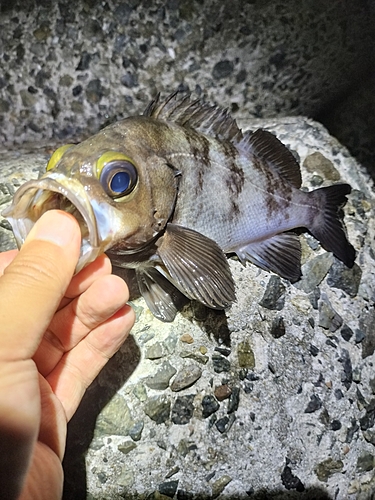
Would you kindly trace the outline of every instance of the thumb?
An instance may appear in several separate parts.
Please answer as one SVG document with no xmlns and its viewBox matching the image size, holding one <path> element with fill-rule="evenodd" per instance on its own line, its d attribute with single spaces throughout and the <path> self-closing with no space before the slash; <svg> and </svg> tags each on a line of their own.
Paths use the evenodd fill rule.
<svg viewBox="0 0 375 500">
<path fill-rule="evenodd" d="M 30 232 L 18 255 L 4 271 L 4 275 L 0 278 L 0 357 L 4 360 L 14 360 L 31 358 L 35 352 L 72 278 L 79 256 L 81 236 L 77 221 L 70 215 L 64 212 L 54 210 L 46 212 L 36 223 Z"/>
</svg>

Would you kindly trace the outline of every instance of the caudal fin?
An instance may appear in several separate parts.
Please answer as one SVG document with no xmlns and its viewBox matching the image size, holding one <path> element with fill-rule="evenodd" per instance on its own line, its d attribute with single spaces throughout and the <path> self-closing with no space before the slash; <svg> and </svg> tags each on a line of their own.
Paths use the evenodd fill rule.
<svg viewBox="0 0 375 500">
<path fill-rule="evenodd" d="M 331 252 L 348 267 L 353 267 L 355 258 L 355 249 L 347 239 L 345 227 L 343 223 L 343 213 L 342 209 L 347 201 L 346 195 L 351 192 L 351 187 L 347 184 L 338 184 L 318 189 L 311 193 L 316 198 L 319 211 L 308 230 L 319 240 L 321 244 L 326 250 Z"/>
</svg>

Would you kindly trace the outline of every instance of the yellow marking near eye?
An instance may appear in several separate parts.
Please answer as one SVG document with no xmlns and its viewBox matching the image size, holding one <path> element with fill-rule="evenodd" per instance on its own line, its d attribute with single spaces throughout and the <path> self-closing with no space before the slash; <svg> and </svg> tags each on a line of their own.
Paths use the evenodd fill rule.
<svg viewBox="0 0 375 500">
<path fill-rule="evenodd" d="M 100 175 L 105 165 L 111 161 L 118 160 L 124 160 L 129 162 L 133 165 L 133 161 L 128 157 L 122 153 L 114 151 L 108 151 L 102 155 L 97 161 L 96 166 L 96 175 L 99 180 L 100 176 Z"/>
<path fill-rule="evenodd" d="M 46 171 L 48 171 L 54 168 L 58 163 L 66 151 L 71 148 L 75 144 L 66 144 L 66 145 L 59 147 L 52 155 L 47 164 Z"/>
</svg>

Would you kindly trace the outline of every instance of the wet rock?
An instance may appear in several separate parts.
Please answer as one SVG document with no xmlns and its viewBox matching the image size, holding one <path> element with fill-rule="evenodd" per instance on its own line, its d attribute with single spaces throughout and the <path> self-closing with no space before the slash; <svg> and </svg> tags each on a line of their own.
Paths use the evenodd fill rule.
<svg viewBox="0 0 375 500">
<path fill-rule="evenodd" d="M 341 335 L 344 340 L 349 341 L 353 335 L 353 331 L 351 328 L 344 324 L 342 328 L 341 329 Z"/>
<path fill-rule="evenodd" d="M 334 310 L 330 303 L 326 294 L 321 294 L 321 300 L 319 304 L 319 326 L 331 332 L 335 332 L 339 328 L 342 326 L 343 320 L 339 314 Z"/>
<path fill-rule="evenodd" d="M 316 466 L 314 470 L 319 480 L 323 482 L 327 482 L 328 478 L 334 474 L 342 471 L 344 465 L 341 460 L 335 460 L 331 458 L 328 459 L 320 463 Z"/>
<path fill-rule="evenodd" d="M 136 443 L 131 440 L 127 440 L 129 441 L 124 441 L 124 442 L 118 445 L 118 450 L 122 453 L 126 455 L 127 454 L 137 447 Z"/>
<path fill-rule="evenodd" d="M 186 365 L 181 371 L 180 370 L 173 381 L 170 386 L 172 391 L 177 392 L 182 390 L 191 386 L 201 377 L 202 373 L 201 368 L 194 364 Z"/>
<path fill-rule="evenodd" d="M 246 368 L 252 370 L 255 368 L 255 358 L 254 353 L 248 341 L 243 341 L 238 344 L 237 353 L 238 359 L 238 363 L 241 368 Z"/>
<path fill-rule="evenodd" d="M 324 279 L 333 263 L 334 259 L 331 253 L 327 252 L 307 261 L 302 267 L 302 279 L 294 284 L 295 287 L 302 290 L 307 293 L 311 293 L 322 281 Z"/>
<path fill-rule="evenodd" d="M 150 397 L 147 402 L 144 408 L 146 415 L 150 417 L 154 421 L 158 424 L 160 424 L 168 420 L 170 413 L 171 403 L 169 397 L 165 395 Z"/>
<path fill-rule="evenodd" d="M 212 361 L 214 370 L 216 373 L 229 372 L 230 370 L 230 363 L 227 359 L 222 356 L 218 354 L 213 354 L 212 357 Z"/>
<path fill-rule="evenodd" d="M 269 280 L 267 285 L 266 290 L 259 304 L 263 307 L 272 310 L 279 310 L 283 309 L 285 302 L 285 287 L 282 283 L 280 277 L 272 275 Z"/>
<path fill-rule="evenodd" d="M 332 287 L 340 289 L 347 293 L 350 297 L 354 297 L 357 295 L 359 286 L 361 280 L 362 272 L 360 267 L 355 263 L 351 269 L 345 266 L 342 262 L 337 259 L 335 259 L 333 264 L 330 270 L 327 280 L 328 285 Z"/>
<path fill-rule="evenodd" d="M 366 453 L 358 457 L 357 462 L 357 466 L 356 468 L 358 472 L 366 472 L 370 471 L 374 469 L 374 457 L 371 453 Z"/>
<path fill-rule="evenodd" d="M 212 498 L 216 498 L 217 497 L 223 492 L 225 488 L 232 480 L 232 478 L 228 475 L 223 475 L 213 483 L 212 488 Z"/>
<path fill-rule="evenodd" d="M 229 398 L 227 412 L 229 414 L 234 412 L 238 409 L 240 398 L 240 391 L 239 387 L 232 387 L 232 392 Z"/>
<path fill-rule="evenodd" d="M 202 400 L 202 405 L 203 409 L 202 410 L 202 414 L 203 418 L 207 418 L 208 417 L 214 413 L 219 409 L 220 405 L 216 399 L 213 395 L 205 395 Z"/>
<path fill-rule="evenodd" d="M 273 337 L 277 339 L 285 335 L 285 326 L 283 317 L 280 316 L 273 319 L 271 326 L 270 332 Z"/>
<path fill-rule="evenodd" d="M 312 413 L 318 410 L 322 407 L 322 402 L 318 396 L 314 394 L 310 396 L 310 400 L 305 410 L 304 409 L 304 413 Z"/>
<path fill-rule="evenodd" d="M 281 475 L 281 479 L 283 484 L 287 490 L 295 490 L 299 492 L 304 492 L 305 488 L 303 484 L 299 478 L 292 473 L 291 468 L 287 465 L 286 465 Z"/>
<path fill-rule="evenodd" d="M 341 380 L 346 389 L 349 389 L 352 383 L 353 379 L 353 372 L 351 360 L 349 354 L 349 352 L 345 349 L 343 349 L 340 356 L 339 360 L 342 364 L 343 368 L 343 372 L 341 376 Z"/>
<path fill-rule="evenodd" d="M 165 390 L 169 386 L 169 382 L 172 377 L 176 374 L 177 370 L 166 360 L 160 367 L 155 374 L 145 379 L 145 384 L 150 388 L 156 390 Z"/>
<path fill-rule="evenodd" d="M 177 398 L 172 408 L 171 419 L 174 424 L 183 425 L 188 423 L 192 417 L 194 411 L 194 407 L 193 403 L 195 395 L 185 395 Z"/>
<path fill-rule="evenodd" d="M 172 481 L 164 482 L 160 484 L 159 483 L 158 490 L 161 494 L 166 496 L 170 498 L 173 498 L 177 490 L 178 486 L 179 480 L 174 480 Z"/>
</svg>

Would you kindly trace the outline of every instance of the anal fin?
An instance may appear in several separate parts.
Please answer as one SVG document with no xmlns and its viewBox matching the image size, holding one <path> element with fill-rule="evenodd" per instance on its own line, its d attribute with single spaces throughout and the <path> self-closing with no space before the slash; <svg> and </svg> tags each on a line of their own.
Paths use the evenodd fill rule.
<svg viewBox="0 0 375 500">
<path fill-rule="evenodd" d="M 255 264 L 261 268 L 268 271 L 272 271 L 292 282 L 297 281 L 301 276 L 301 266 L 300 262 L 301 256 L 301 247 L 298 235 L 292 232 L 281 233 L 262 241 L 253 242 L 236 250 L 236 253 L 242 262 L 249 261 Z"/>
</svg>

